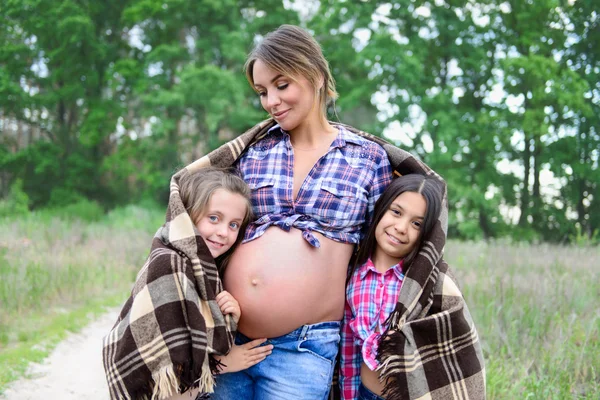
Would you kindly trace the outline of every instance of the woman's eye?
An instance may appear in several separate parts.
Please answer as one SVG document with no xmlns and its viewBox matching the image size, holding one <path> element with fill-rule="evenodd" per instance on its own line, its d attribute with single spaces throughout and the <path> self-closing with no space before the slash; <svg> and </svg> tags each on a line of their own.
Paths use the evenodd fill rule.
<svg viewBox="0 0 600 400">
<path fill-rule="evenodd" d="M 277 86 L 277 89 L 280 90 L 284 90 L 290 85 L 287 83 L 283 84 L 281 84 Z"/>
<path fill-rule="evenodd" d="M 417 221 L 415 221 L 414 223 L 413 221 L 413 226 L 414 226 L 418 229 L 420 229 L 421 225 L 421 222 Z"/>
<path fill-rule="evenodd" d="M 257 93 L 259 97 L 263 97 L 266 96 L 266 92 L 257 92 Z"/>
<path fill-rule="evenodd" d="M 400 211 L 395 209 L 390 209 L 390 210 L 394 215 L 398 216 L 400 215 Z"/>
</svg>

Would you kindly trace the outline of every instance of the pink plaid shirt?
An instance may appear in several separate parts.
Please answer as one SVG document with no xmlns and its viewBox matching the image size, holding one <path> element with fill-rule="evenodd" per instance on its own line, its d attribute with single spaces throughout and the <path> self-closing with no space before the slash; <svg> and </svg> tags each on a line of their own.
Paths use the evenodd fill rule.
<svg viewBox="0 0 600 400">
<path fill-rule="evenodd" d="M 340 387 L 342 399 L 351 400 L 356 399 L 360 381 L 360 372 L 361 362 L 365 363 L 372 371 L 379 367 L 376 358 L 380 334 L 385 331 L 384 322 L 396 307 L 400 289 L 404 276 L 402 272 L 402 261 L 383 273 L 377 271 L 372 261 L 368 259 L 366 263 L 357 268 L 350 280 L 347 288 L 345 309 L 341 335 L 341 350 Z"/>
</svg>

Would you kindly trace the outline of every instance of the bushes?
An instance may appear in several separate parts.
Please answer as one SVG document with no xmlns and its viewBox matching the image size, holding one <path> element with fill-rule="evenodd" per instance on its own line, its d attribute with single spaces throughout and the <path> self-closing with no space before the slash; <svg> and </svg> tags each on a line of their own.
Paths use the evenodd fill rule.
<svg viewBox="0 0 600 400">
<path fill-rule="evenodd" d="M 104 209 L 95 201 L 88 200 L 82 198 L 76 202 L 49 210 L 49 212 L 65 220 L 70 220 L 79 219 L 86 222 L 92 222 L 100 220 L 105 214 Z"/>
<path fill-rule="evenodd" d="M 17 179 L 11 186 L 9 193 L 6 199 L 0 200 L 0 218 L 9 217 L 16 217 L 26 215 L 29 211 L 29 198 L 23 190 L 23 180 Z"/>
</svg>

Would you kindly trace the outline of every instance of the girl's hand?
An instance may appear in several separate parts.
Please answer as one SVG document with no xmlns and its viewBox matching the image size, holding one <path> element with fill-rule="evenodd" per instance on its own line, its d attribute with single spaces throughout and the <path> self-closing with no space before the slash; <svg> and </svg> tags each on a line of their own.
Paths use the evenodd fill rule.
<svg viewBox="0 0 600 400">
<path fill-rule="evenodd" d="M 256 364 L 265 359 L 268 355 L 272 353 L 273 345 L 259 346 L 267 340 L 263 338 L 254 340 L 242 345 L 233 345 L 230 352 L 225 356 L 213 356 L 223 364 L 223 365 L 219 367 L 221 373 L 227 373 L 240 371 L 248 368 Z"/>
<path fill-rule="evenodd" d="M 223 291 L 216 296 L 216 300 L 223 314 L 231 314 L 233 319 L 236 324 L 238 323 L 241 316 L 241 310 L 238 302 L 228 291 Z"/>
</svg>

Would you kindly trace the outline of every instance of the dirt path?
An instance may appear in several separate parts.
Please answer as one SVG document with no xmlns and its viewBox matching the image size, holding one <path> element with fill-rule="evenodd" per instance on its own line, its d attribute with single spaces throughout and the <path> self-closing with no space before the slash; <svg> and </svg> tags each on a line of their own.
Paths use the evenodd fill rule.
<svg viewBox="0 0 600 400">
<path fill-rule="evenodd" d="M 51 355 L 41 364 L 34 364 L 29 371 L 29 379 L 22 379 L 13 383 L 0 398 L 4 400 L 82 400 L 105 400 L 109 397 L 102 364 L 102 338 L 110 329 L 116 320 L 118 311 L 113 310 L 84 328 L 80 333 L 71 335 L 57 346 Z"/>
</svg>

